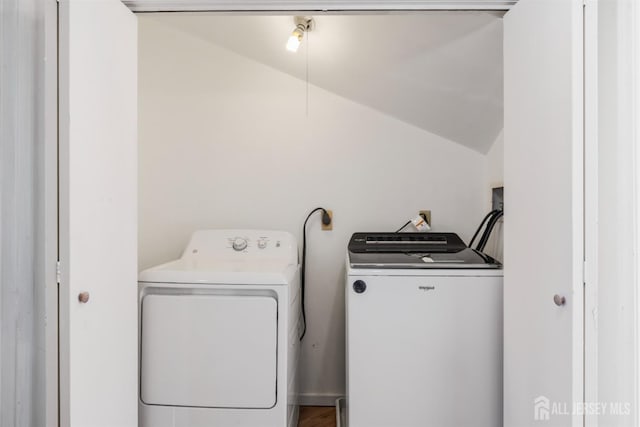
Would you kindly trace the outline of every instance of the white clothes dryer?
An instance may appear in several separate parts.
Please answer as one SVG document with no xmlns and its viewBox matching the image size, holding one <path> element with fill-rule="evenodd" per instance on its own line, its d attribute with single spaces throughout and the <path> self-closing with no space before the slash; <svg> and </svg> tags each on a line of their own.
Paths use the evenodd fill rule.
<svg viewBox="0 0 640 427">
<path fill-rule="evenodd" d="M 298 253 L 295 238 L 288 232 L 251 230 L 204 230 L 195 232 L 180 259 L 143 271 L 139 277 L 139 341 L 140 345 L 139 388 L 139 419 L 141 427 L 209 427 L 213 426 L 272 427 L 293 427 L 297 425 L 298 407 L 296 403 L 300 324 L 300 299 Z"/>
</svg>

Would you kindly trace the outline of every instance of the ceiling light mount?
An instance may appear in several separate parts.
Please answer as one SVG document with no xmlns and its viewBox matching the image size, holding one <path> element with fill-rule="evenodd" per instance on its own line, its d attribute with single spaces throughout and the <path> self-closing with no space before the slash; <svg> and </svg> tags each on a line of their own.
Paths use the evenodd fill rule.
<svg viewBox="0 0 640 427">
<path fill-rule="evenodd" d="M 301 27 L 303 28 L 305 32 L 307 32 L 312 31 L 315 27 L 315 22 L 313 18 L 313 17 L 294 16 L 294 22 L 296 26 L 296 28 Z"/>
<path fill-rule="evenodd" d="M 286 46 L 288 51 L 296 52 L 298 49 L 303 38 L 305 33 L 311 31 L 315 28 L 315 22 L 312 17 L 308 17 L 296 16 L 294 20 L 295 27 L 289 38 Z"/>
</svg>

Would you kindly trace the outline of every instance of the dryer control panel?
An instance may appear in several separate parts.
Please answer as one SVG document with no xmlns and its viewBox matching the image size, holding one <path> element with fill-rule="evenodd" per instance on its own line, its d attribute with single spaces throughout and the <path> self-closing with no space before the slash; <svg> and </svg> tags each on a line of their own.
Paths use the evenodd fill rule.
<svg viewBox="0 0 640 427">
<path fill-rule="evenodd" d="M 181 258 L 206 258 L 213 257 L 220 260 L 236 259 L 240 257 L 244 259 L 276 259 L 288 260 L 295 264 L 298 258 L 297 249 L 297 243 L 294 236 L 290 233 L 282 231 L 262 230 L 201 230 L 194 232 Z"/>
</svg>

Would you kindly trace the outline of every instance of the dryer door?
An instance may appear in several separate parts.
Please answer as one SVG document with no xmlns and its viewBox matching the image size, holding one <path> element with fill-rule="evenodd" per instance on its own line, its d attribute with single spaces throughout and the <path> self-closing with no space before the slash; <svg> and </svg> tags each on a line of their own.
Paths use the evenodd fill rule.
<svg viewBox="0 0 640 427">
<path fill-rule="evenodd" d="M 144 404 L 155 405 L 221 408 L 252 408 L 261 409 L 273 407 L 276 403 L 277 325 L 277 303 L 274 298 L 266 296 L 191 295 L 152 295 L 144 296 L 141 311 L 141 399 Z"/>
</svg>

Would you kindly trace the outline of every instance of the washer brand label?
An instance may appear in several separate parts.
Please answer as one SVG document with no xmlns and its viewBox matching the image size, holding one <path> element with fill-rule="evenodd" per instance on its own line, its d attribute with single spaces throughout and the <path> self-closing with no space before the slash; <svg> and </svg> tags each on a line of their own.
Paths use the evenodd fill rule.
<svg viewBox="0 0 640 427">
<path fill-rule="evenodd" d="M 435 286 L 419 286 L 418 289 L 422 291 L 428 291 L 435 290 Z"/>
</svg>

